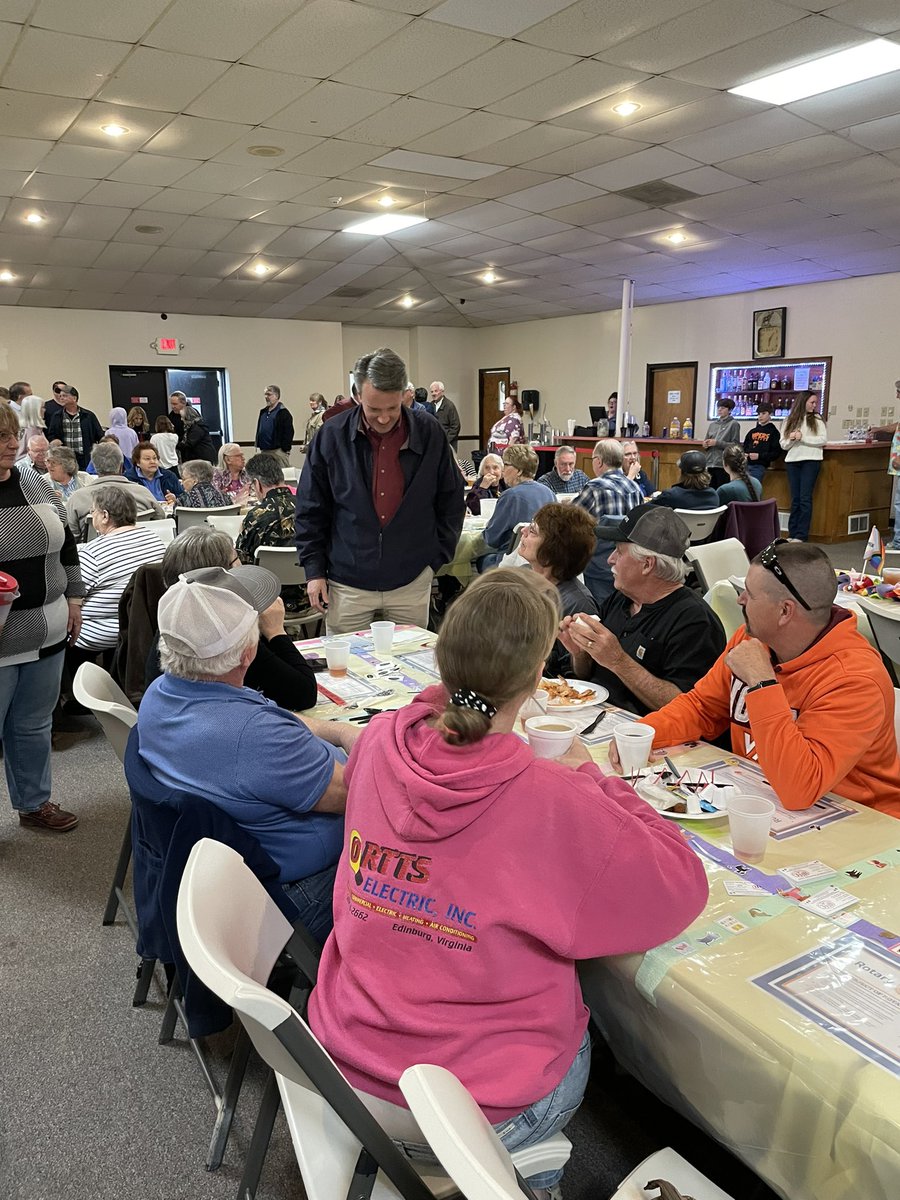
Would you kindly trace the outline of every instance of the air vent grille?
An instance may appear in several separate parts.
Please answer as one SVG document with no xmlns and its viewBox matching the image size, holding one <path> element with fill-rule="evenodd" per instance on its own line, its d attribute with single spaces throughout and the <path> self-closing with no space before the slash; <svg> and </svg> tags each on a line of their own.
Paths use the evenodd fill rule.
<svg viewBox="0 0 900 1200">
<path fill-rule="evenodd" d="M 370 293 L 370 289 L 356 286 L 347 285 L 336 290 L 331 295 L 342 298 L 355 299 L 363 298 Z"/>
<path fill-rule="evenodd" d="M 869 513 L 858 513 L 849 515 L 848 520 L 848 535 L 867 535 L 869 531 L 871 521 Z"/>
<path fill-rule="evenodd" d="M 663 207 L 688 200 L 697 198 L 698 194 L 663 180 L 654 180 L 633 187 L 620 190 L 615 194 L 656 207 Z"/>
</svg>

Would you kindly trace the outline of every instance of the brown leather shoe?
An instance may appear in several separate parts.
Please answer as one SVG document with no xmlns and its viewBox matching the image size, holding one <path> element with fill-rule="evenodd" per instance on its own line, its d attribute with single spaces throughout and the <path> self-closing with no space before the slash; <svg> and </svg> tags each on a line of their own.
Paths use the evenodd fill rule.
<svg viewBox="0 0 900 1200">
<path fill-rule="evenodd" d="M 54 832 L 64 832 L 74 829 L 78 824 L 78 817 L 71 813 L 61 809 L 57 804 L 47 800 L 40 808 L 32 811 L 19 811 L 19 822 L 23 827 L 42 829 Z"/>
</svg>

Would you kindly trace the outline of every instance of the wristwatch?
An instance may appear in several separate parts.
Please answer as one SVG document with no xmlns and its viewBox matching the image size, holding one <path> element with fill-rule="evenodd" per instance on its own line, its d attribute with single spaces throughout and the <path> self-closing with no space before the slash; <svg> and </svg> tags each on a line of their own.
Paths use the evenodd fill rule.
<svg viewBox="0 0 900 1200">
<path fill-rule="evenodd" d="M 747 694 L 751 693 L 764 688 L 778 685 L 779 681 L 773 678 L 764 680 L 754 685 L 750 686 L 747 690 Z"/>
</svg>

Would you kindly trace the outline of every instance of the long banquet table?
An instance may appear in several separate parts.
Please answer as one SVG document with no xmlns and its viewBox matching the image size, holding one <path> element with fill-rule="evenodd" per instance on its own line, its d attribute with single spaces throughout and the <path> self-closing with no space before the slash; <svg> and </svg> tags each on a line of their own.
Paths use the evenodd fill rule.
<svg viewBox="0 0 900 1200">
<path fill-rule="evenodd" d="M 805 814 L 780 814 L 763 863 L 753 870 L 731 859 L 726 820 L 679 820 L 705 862 L 711 895 L 702 916 L 673 941 L 650 952 L 582 963 L 580 969 L 586 1003 L 621 1063 L 654 1093 L 716 1137 L 788 1200 L 893 1200 L 900 1192 L 900 933 L 900 867 L 900 826 L 895 819 L 836 797 L 826 797 Z M 320 674 L 321 701 L 314 714 L 329 719 L 364 717 L 367 708 L 397 708 L 437 679 L 431 652 L 435 635 L 409 626 L 398 630 L 392 656 L 375 656 L 366 634 L 355 635 L 348 682 Z M 764 794 L 769 790 L 756 767 L 701 742 L 671 750 L 678 769 L 706 767 L 707 775 Z M 808 910 L 803 899 L 833 885 L 856 898 L 854 905 L 826 918 Z M 634 717 L 611 710 L 585 744 L 602 766 L 615 721 Z M 780 870 L 815 861 L 826 864 L 835 875 L 805 882 L 779 875 Z M 297 645 L 311 655 L 322 645 L 315 639 Z M 585 728 L 598 709 L 575 712 Z M 749 893 L 753 880 L 764 890 Z"/>
</svg>

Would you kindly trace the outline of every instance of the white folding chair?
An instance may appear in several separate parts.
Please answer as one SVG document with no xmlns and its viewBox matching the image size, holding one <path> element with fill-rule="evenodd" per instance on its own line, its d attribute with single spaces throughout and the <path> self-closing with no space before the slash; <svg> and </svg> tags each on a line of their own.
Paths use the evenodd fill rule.
<svg viewBox="0 0 900 1200">
<path fill-rule="evenodd" d="M 653 1189 L 650 1181 L 665 1181 L 670 1183 L 682 1194 L 697 1200 L 732 1200 L 731 1196 L 709 1180 L 690 1163 L 670 1148 L 664 1148 L 650 1155 L 632 1171 L 615 1192 L 611 1200 L 645 1200 Z"/>
<path fill-rule="evenodd" d="M 159 537 L 162 542 L 167 545 L 175 538 L 175 521 L 171 517 L 158 520 L 151 520 L 146 523 L 145 528 Z"/>
<path fill-rule="evenodd" d="M 182 506 L 176 506 L 175 511 L 176 528 L 179 533 L 192 526 L 206 524 L 209 516 L 240 515 L 240 505 L 230 505 L 228 506 L 201 508 L 193 508 Z"/>
<path fill-rule="evenodd" d="M 93 712 L 118 758 L 123 763 L 130 731 L 137 721 L 137 712 L 107 671 L 93 663 L 82 663 L 73 679 L 73 693 L 76 700 Z M 102 920 L 103 925 L 114 924 L 119 905 L 136 941 L 138 935 L 136 918 L 124 894 L 124 885 L 132 853 L 130 811 Z"/>
<path fill-rule="evenodd" d="M 305 588 L 306 582 L 305 572 L 297 560 L 297 552 L 295 547 L 283 547 L 259 546 L 255 553 L 255 560 L 258 565 L 269 570 L 278 577 L 283 588 L 289 586 Z M 323 619 L 321 613 L 307 606 L 298 613 L 288 613 L 285 620 L 286 624 L 302 629 L 305 636 L 318 636 Z"/>
<path fill-rule="evenodd" d="M 420 1064 L 408 1068 L 400 1077 L 399 1086 L 427 1142 L 443 1167 L 467 1200 L 521 1200 L 523 1193 L 519 1180 L 548 1170 L 564 1168 L 573 1147 L 562 1132 L 511 1155 L 466 1088 L 453 1073 L 436 1065 Z"/>
<path fill-rule="evenodd" d="M 737 599 L 737 592 L 729 580 L 719 580 L 705 593 L 703 599 L 719 618 L 723 626 L 727 639 L 731 637 L 744 622 L 744 616 Z"/>
<path fill-rule="evenodd" d="M 689 529 L 691 543 L 702 541 L 712 534 L 720 518 L 727 510 L 727 504 L 713 509 L 674 509 L 675 514 L 682 519 Z"/>
<path fill-rule="evenodd" d="M 150 508 L 143 510 L 138 510 L 136 517 L 136 522 L 142 522 L 154 520 L 156 515 L 154 510 Z"/>
<path fill-rule="evenodd" d="M 888 601 L 877 601 L 864 597 L 859 597 L 858 604 L 868 618 L 875 644 L 881 655 L 892 664 L 895 683 L 900 683 L 900 604 Z"/>
<path fill-rule="evenodd" d="M 690 546 L 683 557 L 692 564 L 701 586 L 707 590 L 720 580 L 727 580 L 730 575 L 745 576 L 749 568 L 749 560 L 741 542 L 734 537 L 704 545 Z"/>
<path fill-rule="evenodd" d="M 284 481 L 290 484 L 297 484 L 299 477 L 299 469 L 295 467 L 284 467 L 282 470 Z"/>
<path fill-rule="evenodd" d="M 214 528 L 226 533 L 235 542 L 239 534 L 243 520 L 242 515 L 210 515 L 207 519 L 207 524 Z"/>
</svg>

